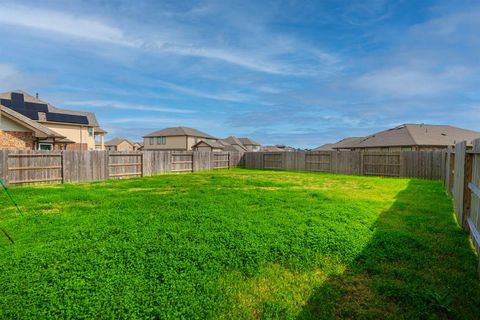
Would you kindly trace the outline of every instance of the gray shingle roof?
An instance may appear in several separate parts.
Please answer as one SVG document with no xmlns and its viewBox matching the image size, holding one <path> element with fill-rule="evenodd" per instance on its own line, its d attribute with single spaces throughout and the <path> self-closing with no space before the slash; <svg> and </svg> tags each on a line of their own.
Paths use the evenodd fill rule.
<svg viewBox="0 0 480 320">
<path fill-rule="evenodd" d="M 196 147 L 201 144 L 205 144 L 213 148 L 222 149 L 226 148 L 225 147 L 224 145 L 218 142 L 212 141 L 200 140 L 195 144 L 191 147 Z"/>
<path fill-rule="evenodd" d="M 247 149 L 237 137 L 233 136 L 230 136 L 222 140 L 226 143 L 227 143 L 232 146 L 230 149 L 236 149 L 234 150 L 230 150 L 233 151 L 243 152 L 247 151 Z"/>
<path fill-rule="evenodd" d="M 208 134 L 193 128 L 185 127 L 172 127 L 170 128 L 166 128 L 153 132 L 150 133 L 144 136 L 145 137 L 167 136 L 188 136 L 204 138 L 213 139 L 218 139 Z"/>
<path fill-rule="evenodd" d="M 260 146 L 260 144 L 251 139 L 247 137 L 239 137 L 238 140 L 245 146 L 247 145 Z"/>
<path fill-rule="evenodd" d="M 408 124 L 404 124 L 394 128 L 379 132 L 364 138 L 357 144 L 354 146 L 360 148 L 398 146 L 449 146 L 465 140 L 470 144 L 473 139 L 480 138 L 480 132 L 460 128 L 447 125 Z"/>
<path fill-rule="evenodd" d="M 363 140 L 366 138 L 362 137 L 347 137 L 349 138 L 345 138 L 335 143 L 330 147 L 333 149 L 346 149 L 353 148 L 357 145 Z"/>
<path fill-rule="evenodd" d="M 325 144 L 313 149 L 312 151 L 334 151 L 334 149 L 332 147 L 336 144 L 330 143 L 326 143 L 328 144 Z"/>
</svg>

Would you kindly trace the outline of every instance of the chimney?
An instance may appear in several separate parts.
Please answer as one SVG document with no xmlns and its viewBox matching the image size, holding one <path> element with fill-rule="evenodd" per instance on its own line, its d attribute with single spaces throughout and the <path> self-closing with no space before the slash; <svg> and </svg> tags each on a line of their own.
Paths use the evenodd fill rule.
<svg viewBox="0 0 480 320">
<path fill-rule="evenodd" d="M 39 93 L 36 93 L 35 97 L 36 95 L 36 99 L 39 99 Z"/>
</svg>

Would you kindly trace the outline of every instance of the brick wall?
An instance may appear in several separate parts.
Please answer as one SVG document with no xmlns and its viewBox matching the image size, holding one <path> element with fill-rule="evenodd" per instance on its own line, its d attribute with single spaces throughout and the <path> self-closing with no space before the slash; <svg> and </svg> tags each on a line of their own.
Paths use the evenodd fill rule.
<svg viewBox="0 0 480 320">
<path fill-rule="evenodd" d="M 0 149 L 21 150 L 32 150 L 34 147 L 34 138 L 33 133 L 29 132 L 5 131 L 0 130 Z"/>
</svg>

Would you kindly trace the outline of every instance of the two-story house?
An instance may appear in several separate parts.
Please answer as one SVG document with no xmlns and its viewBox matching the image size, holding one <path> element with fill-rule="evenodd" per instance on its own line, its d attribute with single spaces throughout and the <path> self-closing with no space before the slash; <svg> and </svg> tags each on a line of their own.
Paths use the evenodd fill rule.
<svg viewBox="0 0 480 320">
<path fill-rule="evenodd" d="M 216 142 L 218 139 L 208 134 L 193 128 L 185 127 L 173 127 L 159 130 L 148 134 L 143 137 L 144 141 L 143 150 L 170 150 L 174 151 L 176 150 L 191 151 L 193 146 L 202 140 L 208 142 Z"/>
<path fill-rule="evenodd" d="M 104 150 L 103 142 L 105 131 L 100 128 L 94 113 L 77 111 L 58 108 L 31 95 L 20 90 L 0 94 L 0 149 L 6 149 L 29 150 L 33 149 L 48 150 L 95 150 L 95 144 L 96 138 L 100 141 L 98 149 Z"/>
<path fill-rule="evenodd" d="M 115 138 L 106 142 L 105 143 L 105 149 L 111 151 L 133 151 L 137 150 L 136 143 L 131 142 L 127 139 L 121 138 Z"/>
</svg>

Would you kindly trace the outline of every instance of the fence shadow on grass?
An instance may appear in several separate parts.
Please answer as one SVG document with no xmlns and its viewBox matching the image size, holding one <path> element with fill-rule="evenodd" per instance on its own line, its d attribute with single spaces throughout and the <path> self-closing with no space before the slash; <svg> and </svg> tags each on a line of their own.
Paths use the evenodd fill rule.
<svg viewBox="0 0 480 320">
<path fill-rule="evenodd" d="M 375 224 L 375 235 L 358 257 L 349 265 L 343 274 L 331 277 L 311 295 L 307 303 L 298 315 L 297 319 L 327 319 L 336 318 L 369 319 L 405 318 L 412 319 L 437 318 L 448 318 L 477 319 L 480 312 L 480 283 L 477 270 L 477 258 L 466 233 L 461 230 L 455 220 L 451 203 L 440 184 L 433 187 L 431 182 L 412 179 L 407 188 L 398 194 L 395 202 L 387 211 L 383 212 Z"/>
</svg>

